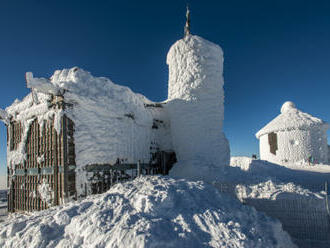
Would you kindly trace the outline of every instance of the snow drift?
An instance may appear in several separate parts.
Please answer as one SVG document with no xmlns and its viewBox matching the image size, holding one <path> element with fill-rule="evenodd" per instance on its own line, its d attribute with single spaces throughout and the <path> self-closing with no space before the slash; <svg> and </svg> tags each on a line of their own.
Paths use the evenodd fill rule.
<svg viewBox="0 0 330 248">
<path fill-rule="evenodd" d="M 6 247 L 295 247 L 288 235 L 283 231 L 279 222 L 269 218 L 251 208 L 241 205 L 238 201 L 220 194 L 214 187 L 202 182 L 193 182 L 157 176 L 136 178 L 136 180 L 122 184 L 117 184 L 106 193 L 88 198 L 80 202 L 72 203 L 33 214 L 29 216 L 17 216 L 0 224 L 0 247 Z"/>
</svg>

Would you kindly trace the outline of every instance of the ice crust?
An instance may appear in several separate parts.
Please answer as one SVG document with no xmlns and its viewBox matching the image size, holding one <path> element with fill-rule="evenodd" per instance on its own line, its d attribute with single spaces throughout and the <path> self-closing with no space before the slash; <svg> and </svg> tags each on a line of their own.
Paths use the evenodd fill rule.
<svg viewBox="0 0 330 248">
<path fill-rule="evenodd" d="M 169 79 L 168 98 L 166 106 L 171 120 L 171 129 L 173 146 L 178 158 L 178 162 L 170 172 L 170 175 L 180 177 L 195 179 L 202 179 L 208 181 L 212 181 L 221 173 L 224 166 L 229 164 L 230 154 L 228 141 L 222 131 L 222 127 L 224 116 L 224 108 L 223 104 L 224 100 L 223 83 L 223 53 L 220 47 L 196 35 L 189 35 L 182 39 L 176 42 L 170 49 L 167 56 L 167 63 L 169 66 Z"/>
<path fill-rule="evenodd" d="M 34 213 L 30 216 L 17 216 L 7 219 L 4 223 L 0 223 L 0 247 L 12 247 L 134 247 L 254 247 L 295 247 L 279 222 L 266 216 L 230 197 L 222 195 L 212 186 L 200 181 L 194 182 L 157 176 L 148 176 L 135 179 L 134 181 L 116 185 L 106 193 L 90 197 L 80 202 L 69 203 L 62 206 L 39 212 Z"/>
</svg>

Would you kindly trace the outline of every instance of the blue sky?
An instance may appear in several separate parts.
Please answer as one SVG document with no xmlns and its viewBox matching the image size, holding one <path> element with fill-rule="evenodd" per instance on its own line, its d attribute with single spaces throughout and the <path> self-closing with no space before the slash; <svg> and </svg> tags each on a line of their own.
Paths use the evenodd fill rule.
<svg viewBox="0 0 330 248">
<path fill-rule="evenodd" d="M 170 0 L 162 1 L 56 1 L 40 0 L 30 1 L 0 0 L 0 107 L 5 108 L 17 98 L 21 99 L 30 91 L 25 87 L 24 75 L 26 71 L 32 71 L 36 77 L 50 77 L 55 69 L 69 68 L 77 66 L 89 71 L 95 76 L 105 76 L 118 84 L 125 85 L 155 101 L 165 100 L 167 96 L 168 69 L 166 63 L 166 54 L 172 44 L 182 37 L 185 18 L 185 6 L 187 1 Z M 248 1 L 244 0 L 220 1 L 190 1 L 192 32 L 220 45 L 224 49 L 225 107 L 224 130 L 230 142 L 232 155 L 250 155 L 258 152 L 258 142 L 254 134 L 279 113 L 281 105 L 288 100 L 295 102 L 297 107 L 325 120 L 330 121 L 330 41 L 330 1 L 324 0 L 272 0 Z M 0 174 L 5 174 L 6 134 L 5 125 L 0 123 Z"/>
</svg>

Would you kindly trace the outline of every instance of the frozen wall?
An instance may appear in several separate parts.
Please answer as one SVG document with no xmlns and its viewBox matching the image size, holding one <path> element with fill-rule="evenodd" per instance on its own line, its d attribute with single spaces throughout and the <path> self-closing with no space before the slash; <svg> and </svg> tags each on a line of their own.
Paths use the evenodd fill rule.
<svg viewBox="0 0 330 248">
<path fill-rule="evenodd" d="M 205 40 L 197 36 L 190 35 L 178 41 L 171 47 L 167 57 L 167 63 L 169 66 L 169 77 L 168 100 L 166 106 L 170 117 L 173 146 L 178 158 L 179 163 L 174 166 L 170 173 L 174 176 L 196 179 L 213 180 L 216 176 L 221 174 L 221 170 L 224 166 L 229 164 L 230 155 L 228 142 L 222 131 L 222 126 L 224 115 L 224 108 L 223 104 L 224 100 L 223 83 L 223 54 L 221 48 L 217 45 Z"/>
<path fill-rule="evenodd" d="M 268 140 L 268 134 L 262 135 L 260 138 L 260 158 L 274 163 L 281 164 L 292 163 L 307 162 L 309 157 L 311 156 L 315 159 L 317 163 L 327 163 L 328 157 L 328 149 L 326 131 L 326 127 L 323 126 L 323 128 L 313 128 L 309 130 L 301 130 L 281 131 L 277 132 L 277 136 L 278 148 L 275 155 L 270 152 L 270 148 Z"/>
<path fill-rule="evenodd" d="M 94 77 L 89 73 L 76 67 L 74 68 L 55 71 L 54 75 L 49 80 L 44 78 L 33 78 L 32 74 L 28 72 L 28 83 L 33 89 L 33 93 L 31 93 L 21 101 L 17 101 L 11 106 L 6 109 L 7 113 L 23 123 L 23 137 L 19 148 L 15 151 L 8 150 L 8 164 L 13 166 L 25 160 L 25 137 L 28 132 L 30 123 L 37 117 L 39 124 L 43 124 L 45 120 L 54 119 L 56 129 L 60 132 L 60 121 L 63 113 L 74 122 L 74 133 L 76 172 L 76 188 L 78 195 L 85 189 L 80 187 L 87 182 L 87 176 L 83 169 L 86 164 L 109 163 L 114 164 L 118 158 L 128 163 L 135 163 L 139 160 L 143 162 L 150 162 L 150 145 L 153 138 L 152 130 L 153 122 L 153 114 L 145 108 L 145 98 L 138 94 L 133 93 L 129 88 L 117 85 L 106 78 L 100 77 Z M 47 89 L 56 89 L 56 93 L 64 94 L 64 100 L 67 105 L 64 110 L 50 109 L 48 103 L 51 97 Z"/>
</svg>

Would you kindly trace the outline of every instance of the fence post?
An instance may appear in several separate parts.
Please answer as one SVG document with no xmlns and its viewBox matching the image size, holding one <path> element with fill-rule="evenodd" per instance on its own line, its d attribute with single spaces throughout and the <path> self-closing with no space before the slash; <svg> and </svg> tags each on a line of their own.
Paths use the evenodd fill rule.
<svg viewBox="0 0 330 248">
<path fill-rule="evenodd" d="M 330 212 L 329 208 L 328 195 L 328 184 L 326 180 L 325 185 L 326 199 L 325 198 L 326 204 L 326 208 L 329 220 L 330 222 Z"/>
<path fill-rule="evenodd" d="M 141 173 L 141 169 L 140 162 L 139 160 L 137 163 L 137 173 L 138 173 L 137 177 L 140 177 Z"/>
</svg>

